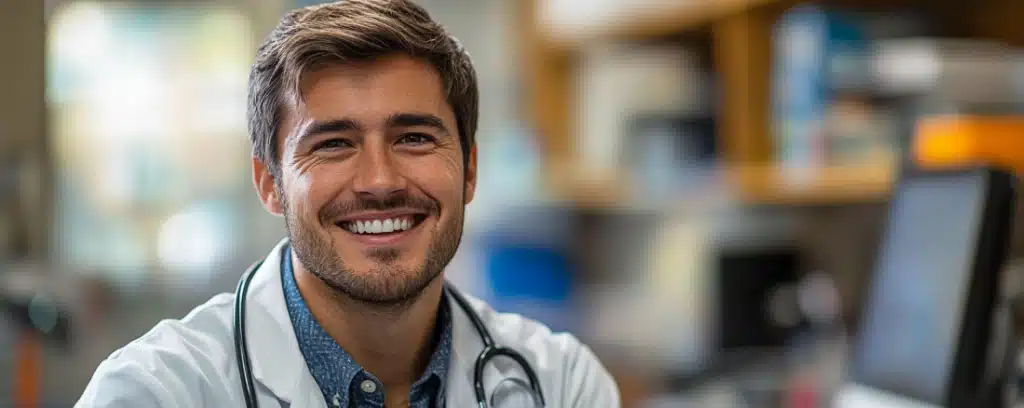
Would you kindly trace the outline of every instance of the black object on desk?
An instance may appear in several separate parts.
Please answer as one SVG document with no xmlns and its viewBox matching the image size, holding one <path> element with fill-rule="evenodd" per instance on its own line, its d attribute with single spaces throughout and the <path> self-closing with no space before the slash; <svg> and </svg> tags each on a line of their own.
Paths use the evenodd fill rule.
<svg viewBox="0 0 1024 408">
<path fill-rule="evenodd" d="M 996 384 L 1007 380 L 1002 370 L 993 370 L 994 365 L 1006 364 L 997 354 L 1009 347 L 1009 339 L 994 334 L 1000 326 L 1000 280 L 1009 245 L 1016 195 L 1017 180 L 1009 173 L 987 168 L 934 171 L 914 170 L 903 175 L 895 188 L 886 229 L 859 332 L 856 337 L 852 357 L 852 381 L 841 389 L 835 404 L 837 408 L 857 408 L 865 406 L 979 408 L 1003 406 L 1001 401 L 981 401 L 991 395 Z"/>
<path fill-rule="evenodd" d="M 798 330 L 806 328 L 806 321 L 797 308 L 796 287 L 800 276 L 801 260 L 798 248 L 724 249 L 718 256 L 719 315 L 718 345 L 723 352 L 751 349 L 778 349 L 783 347 Z"/>
</svg>

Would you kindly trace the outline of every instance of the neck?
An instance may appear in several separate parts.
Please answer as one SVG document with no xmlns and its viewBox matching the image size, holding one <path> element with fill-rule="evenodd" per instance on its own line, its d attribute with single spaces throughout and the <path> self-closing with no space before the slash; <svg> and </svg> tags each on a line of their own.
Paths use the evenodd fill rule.
<svg viewBox="0 0 1024 408">
<path fill-rule="evenodd" d="M 426 368 L 434 347 L 434 333 L 443 287 L 443 279 L 437 278 L 416 298 L 397 306 L 382 306 L 358 301 L 339 293 L 304 268 L 293 254 L 293 268 L 299 290 L 313 315 L 326 332 L 362 367 L 381 380 L 388 392 L 407 392 Z"/>
</svg>

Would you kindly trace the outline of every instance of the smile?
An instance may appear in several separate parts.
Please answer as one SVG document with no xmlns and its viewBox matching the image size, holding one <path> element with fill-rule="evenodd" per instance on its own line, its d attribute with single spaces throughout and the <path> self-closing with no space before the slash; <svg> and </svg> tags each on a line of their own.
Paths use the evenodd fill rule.
<svg viewBox="0 0 1024 408">
<path fill-rule="evenodd" d="M 367 244 L 391 244 L 395 243 L 409 232 L 419 226 L 427 218 L 427 214 L 409 213 L 382 213 L 378 214 L 365 214 L 338 221 L 337 226 L 343 230 L 355 235 L 361 240 L 368 240 Z"/>
<path fill-rule="evenodd" d="M 362 234 L 381 234 L 405 231 L 417 226 L 421 220 L 417 220 L 418 216 L 404 216 L 393 218 L 357 220 L 341 222 L 340 226 L 353 233 Z"/>
</svg>

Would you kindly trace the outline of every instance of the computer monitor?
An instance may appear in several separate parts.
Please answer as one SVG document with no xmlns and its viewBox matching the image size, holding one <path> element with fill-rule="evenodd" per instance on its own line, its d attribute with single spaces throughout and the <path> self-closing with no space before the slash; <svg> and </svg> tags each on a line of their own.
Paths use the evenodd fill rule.
<svg viewBox="0 0 1024 408">
<path fill-rule="evenodd" d="M 841 389 L 833 404 L 836 408 L 895 407 L 975 407 L 985 378 L 1002 266 L 1008 249 L 1014 204 L 1016 182 L 1012 175 L 991 169 L 975 169 L 932 171 L 916 170 L 903 176 L 895 189 L 870 291 L 853 348 L 851 382 Z"/>
</svg>

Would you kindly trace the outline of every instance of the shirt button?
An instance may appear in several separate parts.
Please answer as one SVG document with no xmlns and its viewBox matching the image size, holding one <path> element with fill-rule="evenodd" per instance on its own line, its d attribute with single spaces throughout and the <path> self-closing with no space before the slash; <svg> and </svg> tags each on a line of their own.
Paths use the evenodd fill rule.
<svg viewBox="0 0 1024 408">
<path fill-rule="evenodd" d="M 364 380 L 360 385 L 362 391 L 366 393 L 372 393 L 376 391 L 377 387 L 376 383 L 371 380 Z"/>
</svg>

